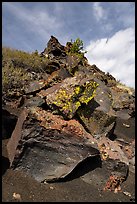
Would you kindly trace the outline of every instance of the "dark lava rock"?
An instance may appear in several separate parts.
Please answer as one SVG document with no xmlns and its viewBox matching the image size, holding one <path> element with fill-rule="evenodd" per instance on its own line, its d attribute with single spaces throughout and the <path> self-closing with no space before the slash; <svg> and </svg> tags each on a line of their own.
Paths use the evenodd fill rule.
<svg viewBox="0 0 137 204">
<path fill-rule="evenodd" d="M 94 97 L 94 95 L 96 88 L 99 85 L 93 80 L 88 78 L 84 78 L 82 79 L 78 77 L 71 77 L 67 78 L 60 83 L 51 87 L 52 88 L 47 89 L 45 93 L 46 93 L 46 101 L 49 106 L 54 110 L 55 109 L 59 110 L 64 116 L 70 119 L 72 118 L 77 110 L 83 103 L 86 104 Z"/>
<path fill-rule="evenodd" d="M 52 72 L 57 70 L 60 69 L 60 63 L 59 65 L 58 61 L 54 61 L 56 60 L 52 61 L 49 61 L 46 66 L 46 72 L 49 74 L 53 73 Z"/>
<path fill-rule="evenodd" d="M 125 163 L 117 161 L 116 161 L 114 162 L 113 163 L 113 167 L 110 174 L 108 181 L 107 181 L 105 186 L 103 190 L 106 191 L 106 190 L 113 191 L 116 193 L 119 191 L 121 191 L 121 184 L 127 179 L 128 173 L 128 165 L 125 164 Z"/>
<path fill-rule="evenodd" d="M 33 106 L 38 107 L 43 105 L 44 103 L 45 105 L 45 100 L 40 97 L 36 96 L 37 97 L 32 97 L 29 99 L 25 101 L 27 102 L 23 105 L 26 107 L 32 107 Z"/>
<path fill-rule="evenodd" d="M 96 168 L 93 173 L 92 171 L 82 176 L 82 180 L 83 180 L 87 183 L 93 186 L 94 185 L 96 184 L 101 191 L 103 190 L 106 191 L 114 191 L 115 193 L 122 190 L 121 189 L 123 184 L 122 183 L 127 179 L 128 175 L 128 165 L 124 163 L 117 160 L 110 159 L 104 160 L 102 162 L 101 168 Z M 110 195 L 112 195 L 111 192 Z M 105 195 L 106 197 L 106 194 Z"/>
<path fill-rule="evenodd" d="M 119 142 L 112 139 L 114 134 L 119 137 L 120 133 L 115 130 L 117 117 L 126 121 L 135 116 L 135 95 L 127 88 L 118 86 L 116 79 L 108 73 L 103 72 L 95 65 L 89 65 L 85 57 L 80 57 L 79 53 L 69 53 L 72 43 L 68 43 L 66 47 L 60 44 L 54 36 L 51 36 L 46 48 L 41 54 L 45 59 L 43 78 L 41 73 L 31 72 L 26 84 L 24 83 L 18 92 L 14 88 L 10 90 L 11 97 L 6 98 L 5 93 L 3 96 L 3 108 L 6 109 L 7 102 L 11 110 L 20 111 L 21 112 L 14 130 L 10 131 L 11 137 L 9 140 L 7 147 L 9 158 L 11 168 L 24 170 L 33 176 L 37 180 L 41 182 L 48 181 L 53 181 L 65 178 L 71 173 L 78 164 L 88 158 L 97 156 L 107 163 L 108 159 L 121 162 L 123 164 L 119 168 L 124 172 L 123 163 L 126 169 L 129 164 L 129 159 L 124 150 Z M 5 131 L 6 119 L 10 116 L 4 112 L 3 119 L 3 130 Z M 121 177 L 121 173 L 117 173 L 117 178 Z M 117 167 L 113 173 L 118 171 Z M 35 78 L 39 80 L 32 81 Z M 7 133 L 3 133 L 5 136 Z"/>
<path fill-rule="evenodd" d="M 45 80 L 45 86 L 43 90 L 42 91 L 46 89 L 47 88 L 52 87 L 52 86 L 61 82 L 66 78 L 71 77 L 71 76 L 67 69 L 64 69 L 66 68 L 62 66 L 59 70 L 52 72 L 51 76 L 50 74 L 49 77 L 48 76 L 47 80 Z"/>
<path fill-rule="evenodd" d="M 74 120 L 66 121 L 58 115 L 54 115 L 50 112 L 44 111 L 40 108 L 32 107 L 32 108 L 24 110 L 19 118 L 15 129 L 10 140 L 9 141 L 7 147 L 11 167 L 16 169 L 20 169 L 24 170 L 33 176 L 37 180 L 41 182 L 46 181 L 52 181 L 57 180 L 61 178 L 65 178 L 79 163 L 88 157 L 92 157 L 96 156 L 100 154 L 98 150 L 97 146 L 93 137 L 85 131 L 83 127 L 78 122 Z"/>
<path fill-rule="evenodd" d="M 73 55 L 69 55 L 66 57 L 67 69 L 69 70 L 69 74 L 70 72 L 73 76 L 74 74 L 78 69 L 78 66 L 79 64 L 82 60 L 76 55 L 72 54 Z"/>
<path fill-rule="evenodd" d="M 112 109 L 112 96 L 110 91 L 109 88 L 104 85 L 104 83 L 97 79 L 94 80 L 97 81 L 99 85 L 96 90 L 96 93 L 94 97 L 86 106 L 79 108 L 78 113 L 79 116 L 84 125 L 89 132 L 97 138 L 104 134 L 107 136 L 113 129 L 114 127 L 116 118 L 113 110 Z"/>
<path fill-rule="evenodd" d="M 30 82 L 29 86 L 25 89 L 25 93 L 27 94 L 31 94 L 35 92 L 40 91 L 45 85 L 45 80 L 40 80 L 38 81 L 34 81 Z"/>
<path fill-rule="evenodd" d="M 45 48 L 45 49 L 41 54 L 48 57 L 50 59 L 52 59 L 56 56 L 66 56 L 65 49 L 65 47 L 59 43 L 58 39 L 53 36 L 51 36 L 51 37 L 47 44 L 47 48 Z"/>
<path fill-rule="evenodd" d="M 16 125 L 17 120 L 17 116 L 12 114 L 6 110 L 4 109 L 2 109 L 2 139 L 5 139 L 11 137 L 11 135 Z"/>
</svg>

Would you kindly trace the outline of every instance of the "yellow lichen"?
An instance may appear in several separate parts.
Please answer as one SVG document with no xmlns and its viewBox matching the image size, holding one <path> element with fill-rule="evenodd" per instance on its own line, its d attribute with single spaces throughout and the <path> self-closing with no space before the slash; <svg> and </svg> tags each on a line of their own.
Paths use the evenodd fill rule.
<svg viewBox="0 0 137 204">
<path fill-rule="evenodd" d="M 71 90 L 63 88 L 63 87 L 57 91 L 55 101 L 52 103 L 59 107 L 59 109 L 65 113 L 68 117 L 72 117 L 75 112 L 81 105 L 81 103 L 89 104 L 87 103 L 95 96 L 95 92 L 96 88 L 98 85 L 96 82 L 92 81 L 88 81 L 83 85 L 81 86 L 77 85 Z"/>
<path fill-rule="evenodd" d="M 80 92 L 80 87 L 78 85 L 76 88 L 75 86 L 74 92 L 78 95 Z"/>
<path fill-rule="evenodd" d="M 90 81 L 92 82 L 86 82 L 85 89 L 82 95 L 79 100 L 80 100 L 81 103 L 85 103 L 86 104 L 93 98 L 94 98 L 96 90 L 96 88 L 97 88 L 99 84 L 95 83 L 97 82 Z M 92 88 L 93 90 L 92 96 L 91 94 L 90 96 L 91 90 Z"/>
<path fill-rule="evenodd" d="M 81 103 L 78 101 L 75 103 L 76 109 L 79 109 L 77 108 L 81 106 Z"/>
</svg>

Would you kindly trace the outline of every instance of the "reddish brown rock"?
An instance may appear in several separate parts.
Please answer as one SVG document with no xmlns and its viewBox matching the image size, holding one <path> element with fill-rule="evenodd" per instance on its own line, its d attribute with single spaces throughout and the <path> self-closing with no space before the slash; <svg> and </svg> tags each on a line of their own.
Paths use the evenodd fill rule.
<svg viewBox="0 0 137 204">
<path fill-rule="evenodd" d="M 15 155 L 21 154 L 20 153 L 18 149 L 17 151 L 18 144 L 21 139 L 21 134 L 22 128 L 24 121 L 26 118 L 28 114 L 27 109 L 23 109 L 25 110 L 23 111 L 18 119 L 16 126 L 9 141 L 7 145 L 8 156 L 10 161 L 11 166 L 14 160 Z"/>
<path fill-rule="evenodd" d="M 108 138 L 107 137 L 103 137 L 99 139 L 98 142 L 98 146 L 101 153 L 101 156 L 103 160 L 105 160 L 109 158 L 109 159 L 118 160 L 128 165 L 129 165 L 129 160 L 124 152 L 121 148 L 121 147 L 117 141 L 112 141 Z"/>
</svg>

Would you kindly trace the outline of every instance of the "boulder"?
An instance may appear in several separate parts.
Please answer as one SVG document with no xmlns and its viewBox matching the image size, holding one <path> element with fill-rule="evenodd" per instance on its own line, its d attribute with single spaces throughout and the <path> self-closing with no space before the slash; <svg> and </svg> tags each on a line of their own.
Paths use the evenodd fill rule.
<svg viewBox="0 0 137 204">
<path fill-rule="evenodd" d="M 93 135 L 95 136 L 93 137 L 99 138 L 102 134 L 108 136 L 111 131 L 112 134 L 112 131 L 114 128 L 116 118 L 111 106 L 112 106 L 112 98 L 111 93 L 108 87 L 105 86 L 103 82 L 102 82 L 98 79 L 94 79 L 99 85 L 96 90 L 96 93 L 94 97 L 87 105 L 80 108 L 79 107 L 78 114 L 79 116 L 86 129 Z"/>
<path fill-rule="evenodd" d="M 45 104 L 45 100 L 38 96 L 34 96 L 36 97 L 31 97 L 29 100 L 28 98 L 24 104 L 25 107 L 32 107 L 32 106 L 36 107 L 43 106 L 41 105 Z"/>
<path fill-rule="evenodd" d="M 29 174 L 30 174 L 37 180 L 41 182 L 47 181 L 54 181 L 65 177 L 72 172 L 73 169 L 81 162 L 87 158 L 96 156 L 100 154 L 97 146 L 96 142 L 92 136 L 86 132 L 82 126 L 78 121 L 74 120 L 65 121 L 62 116 L 57 115 L 53 115 L 50 111 L 45 111 L 38 107 L 31 107 L 24 110 L 18 119 L 16 127 L 13 133 L 11 138 L 8 143 L 7 147 L 10 163 L 11 168 L 23 170 Z"/>
<path fill-rule="evenodd" d="M 45 67 L 45 69 L 46 73 L 51 74 L 52 72 L 57 70 L 60 69 L 60 65 L 57 60 L 56 62 L 55 60 L 53 61 L 54 60 L 50 60 L 52 61 L 48 61 Z"/>
<path fill-rule="evenodd" d="M 125 164 L 125 163 L 117 161 L 115 161 L 115 164 L 114 164 L 110 174 L 109 178 L 106 183 L 104 188 L 102 189 L 105 191 L 114 191 L 114 193 L 118 193 L 120 191 L 121 193 L 121 186 L 123 182 L 127 179 L 129 168 L 128 170 L 128 165 Z M 113 159 L 112 161 L 114 161 Z"/>
<path fill-rule="evenodd" d="M 40 54 L 43 56 L 45 56 L 50 59 L 53 59 L 54 57 L 63 56 L 63 57 L 66 56 L 65 47 L 59 43 L 58 39 L 53 36 L 52 35 L 49 41 L 48 40 L 47 46 L 43 52 Z"/>
<path fill-rule="evenodd" d="M 82 78 L 84 79 L 77 77 L 70 77 L 55 85 L 45 91 L 46 101 L 46 102 L 52 110 L 57 110 L 59 114 L 60 113 L 63 114 L 65 118 L 71 119 L 75 114 L 75 113 L 77 110 L 81 105 L 82 104 L 88 104 L 89 101 L 94 97 L 96 88 L 98 85 L 93 79 L 87 78 Z"/>
<path fill-rule="evenodd" d="M 85 63 L 83 64 L 85 64 L 84 69 L 84 70 L 82 68 L 82 71 L 88 70 L 88 72 L 94 76 L 94 78 L 96 78 L 103 82 L 107 87 L 112 87 L 116 85 L 116 80 L 111 74 L 107 73 L 105 75 L 105 72 L 101 71 L 95 64 L 91 65 L 87 63 L 89 62 Z"/>
<path fill-rule="evenodd" d="M 122 119 L 127 120 L 132 116 L 134 116 L 135 112 L 135 100 L 134 96 L 125 89 L 121 88 L 117 86 L 115 86 L 110 89 L 111 90 L 112 100 L 113 98 L 112 106 L 113 110 L 114 110 L 116 115 Z"/>
</svg>

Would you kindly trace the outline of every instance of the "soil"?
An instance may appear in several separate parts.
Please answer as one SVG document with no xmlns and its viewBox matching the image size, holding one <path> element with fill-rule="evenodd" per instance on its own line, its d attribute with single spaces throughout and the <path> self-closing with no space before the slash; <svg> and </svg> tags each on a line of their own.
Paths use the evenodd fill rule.
<svg viewBox="0 0 137 204">
<path fill-rule="evenodd" d="M 2 144 L 2 202 L 135 202 L 135 170 L 129 166 L 129 171 L 127 179 L 122 183 L 120 192 L 116 193 L 112 191 L 104 191 L 105 184 L 106 178 L 108 178 L 108 162 L 103 162 L 101 168 L 99 165 L 95 168 L 89 168 L 93 161 L 89 160 L 82 164 L 76 169 L 68 180 L 54 183 L 40 183 L 35 180 L 29 175 L 22 171 L 10 169 L 9 166 L 9 162 L 6 149 L 6 146 L 9 139 L 3 139 Z M 120 134 L 120 139 L 122 135 L 124 140 L 130 142 L 135 138 L 135 121 L 132 117 L 127 123 L 131 126 L 125 130 L 125 126 L 122 126 L 123 122 L 122 120 L 119 120 L 117 124 L 116 130 L 117 138 Z"/>
</svg>

